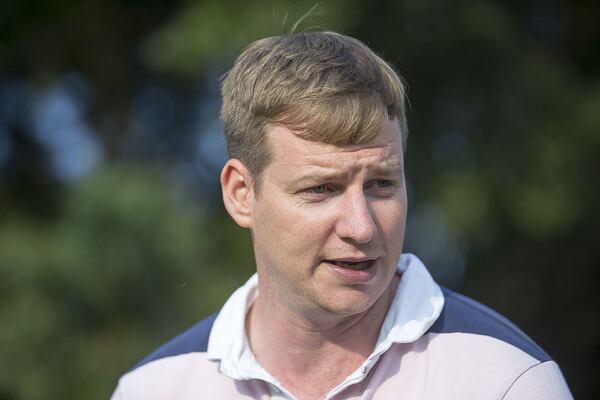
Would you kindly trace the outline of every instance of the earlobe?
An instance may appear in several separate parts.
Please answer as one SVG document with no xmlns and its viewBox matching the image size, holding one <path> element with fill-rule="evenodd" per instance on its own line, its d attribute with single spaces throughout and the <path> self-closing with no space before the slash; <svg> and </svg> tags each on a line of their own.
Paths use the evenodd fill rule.
<svg viewBox="0 0 600 400">
<path fill-rule="evenodd" d="M 220 178 L 224 205 L 230 215 L 239 226 L 246 228 L 252 228 L 251 200 L 253 180 L 251 175 L 247 169 L 241 161 L 237 159 L 229 159 L 223 168 Z"/>
</svg>

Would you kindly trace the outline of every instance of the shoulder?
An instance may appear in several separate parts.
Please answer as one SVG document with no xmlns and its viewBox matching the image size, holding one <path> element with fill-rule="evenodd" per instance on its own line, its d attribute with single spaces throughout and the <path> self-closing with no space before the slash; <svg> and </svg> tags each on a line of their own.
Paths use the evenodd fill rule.
<svg viewBox="0 0 600 400">
<path fill-rule="evenodd" d="M 219 313 L 214 313 L 194 325 L 190 328 L 161 346 L 144 358 L 131 369 L 134 370 L 147 364 L 164 358 L 177 356 L 191 353 L 206 352 L 207 350 L 210 333 L 214 322 Z"/>
<path fill-rule="evenodd" d="M 219 378 L 218 370 L 208 357 L 207 350 L 210 333 L 217 314 L 213 314 L 199 322 L 187 330 L 163 345 L 144 358 L 134 367 L 121 377 L 117 388 L 113 394 L 112 399 L 143 399 L 147 400 L 171 398 L 173 393 L 180 393 L 183 387 L 193 388 L 193 392 L 205 393 L 211 388 L 203 385 L 196 379 L 190 379 L 190 377 L 198 376 L 218 382 Z M 222 389 L 227 384 L 216 384 L 213 388 Z"/>
<path fill-rule="evenodd" d="M 519 328 L 506 318 L 488 307 L 474 300 L 445 288 L 442 288 L 445 299 L 445 306 L 440 316 L 428 332 L 432 333 L 447 334 L 452 333 L 477 335 L 496 339 L 520 350 L 540 362 L 550 361 L 551 357 Z"/>
<path fill-rule="evenodd" d="M 430 360 L 429 373 L 435 377 L 436 390 L 447 390 L 454 395 L 449 398 L 475 398 L 468 393 L 477 393 L 476 398 L 498 398 L 516 400 L 532 398 L 557 399 L 572 399 L 568 387 L 556 362 L 539 346 L 520 329 L 505 317 L 476 301 L 448 289 L 442 288 L 445 299 L 445 304 L 441 314 L 425 336 L 423 344 Z"/>
</svg>

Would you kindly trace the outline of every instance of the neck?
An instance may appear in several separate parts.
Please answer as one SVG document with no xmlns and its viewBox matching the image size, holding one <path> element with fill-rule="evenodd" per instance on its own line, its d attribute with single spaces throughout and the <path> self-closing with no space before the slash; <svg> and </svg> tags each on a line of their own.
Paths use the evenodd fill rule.
<svg viewBox="0 0 600 400">
<path fill-rule="evenodd" d="M 259 363 L 298 398 L 322 398 L 327 392 L 340 383 L 363 363 L 372 352 L 377 342 L 380 330 L 400 279 L 396 276 L 383 294 L 371 307 L 359 314 L 347 316 L 340 316 L 326 311 L 307 313 L 302 313 L 285 306 L 285 304 L 269 298 L 268 293 L 261 292 L 248 314 L 246 328 L 251 347 Z M 312 394 L 304 395 L 306 390 L 312 391 Z"/>
</svg>

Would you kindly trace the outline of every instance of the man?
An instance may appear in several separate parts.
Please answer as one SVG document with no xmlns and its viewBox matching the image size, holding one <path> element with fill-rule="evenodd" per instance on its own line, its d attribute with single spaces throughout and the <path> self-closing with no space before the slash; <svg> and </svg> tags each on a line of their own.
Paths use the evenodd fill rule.
<svg viewBox="0 0 600 400">
<path fill-rule="evenodd" d="M 450 291 L 440 289 L 415 255 L 401 255 L 407 207 L 403 162 L 407 133 L 403 84 L 392 68 L 360 41 L 335 33 L 319 32 L 272 37 L 254 42 L 242 53 L 222 84 L 222 114 L 230 157 L 221 174 L 224 204 L 234 220 L 252 234 L 257 273 L 231 296 L 218 314 L 205 319 L 149 356 L 121 379 L 113 399 L 235 399 L 239 398 L 316 399 L 563 399 L 572 398 L 556 363 L 513 324 L 486 307 Z"/>
</svg>

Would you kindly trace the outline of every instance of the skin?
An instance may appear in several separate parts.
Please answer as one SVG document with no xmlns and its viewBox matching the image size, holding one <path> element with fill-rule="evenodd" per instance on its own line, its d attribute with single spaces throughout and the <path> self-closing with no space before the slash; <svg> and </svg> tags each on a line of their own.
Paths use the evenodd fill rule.
<svg viewBox="0 0 600 400">
<path fill-rule="evenodd" d="M 407 205 L 403 165 L 403 149 L 397 120 L 382 120 L 380 134 L 368 144 L 338 146 L 302 140 L 286 127 L 276 126 L 269 130 L 267 140 L 273 159 L 261 174 L 260 192 L 256 191 L 255 180 L 239 160 L 229 160 L 222 172 L 221 179 L 225 206 L 238 224 L 251 229 L 259 282 L 259 295 L 247 316 L 247 332 L 250 344 L 258 362 L 299 399 L 321 398 L 360 365 L 373 350 L 381 326 L 399 280 L 395 273 L 403 244 Z M 340 266 L 339 261 L 366 262 L 367 270 L 355 271 Z"/>
</svg>

